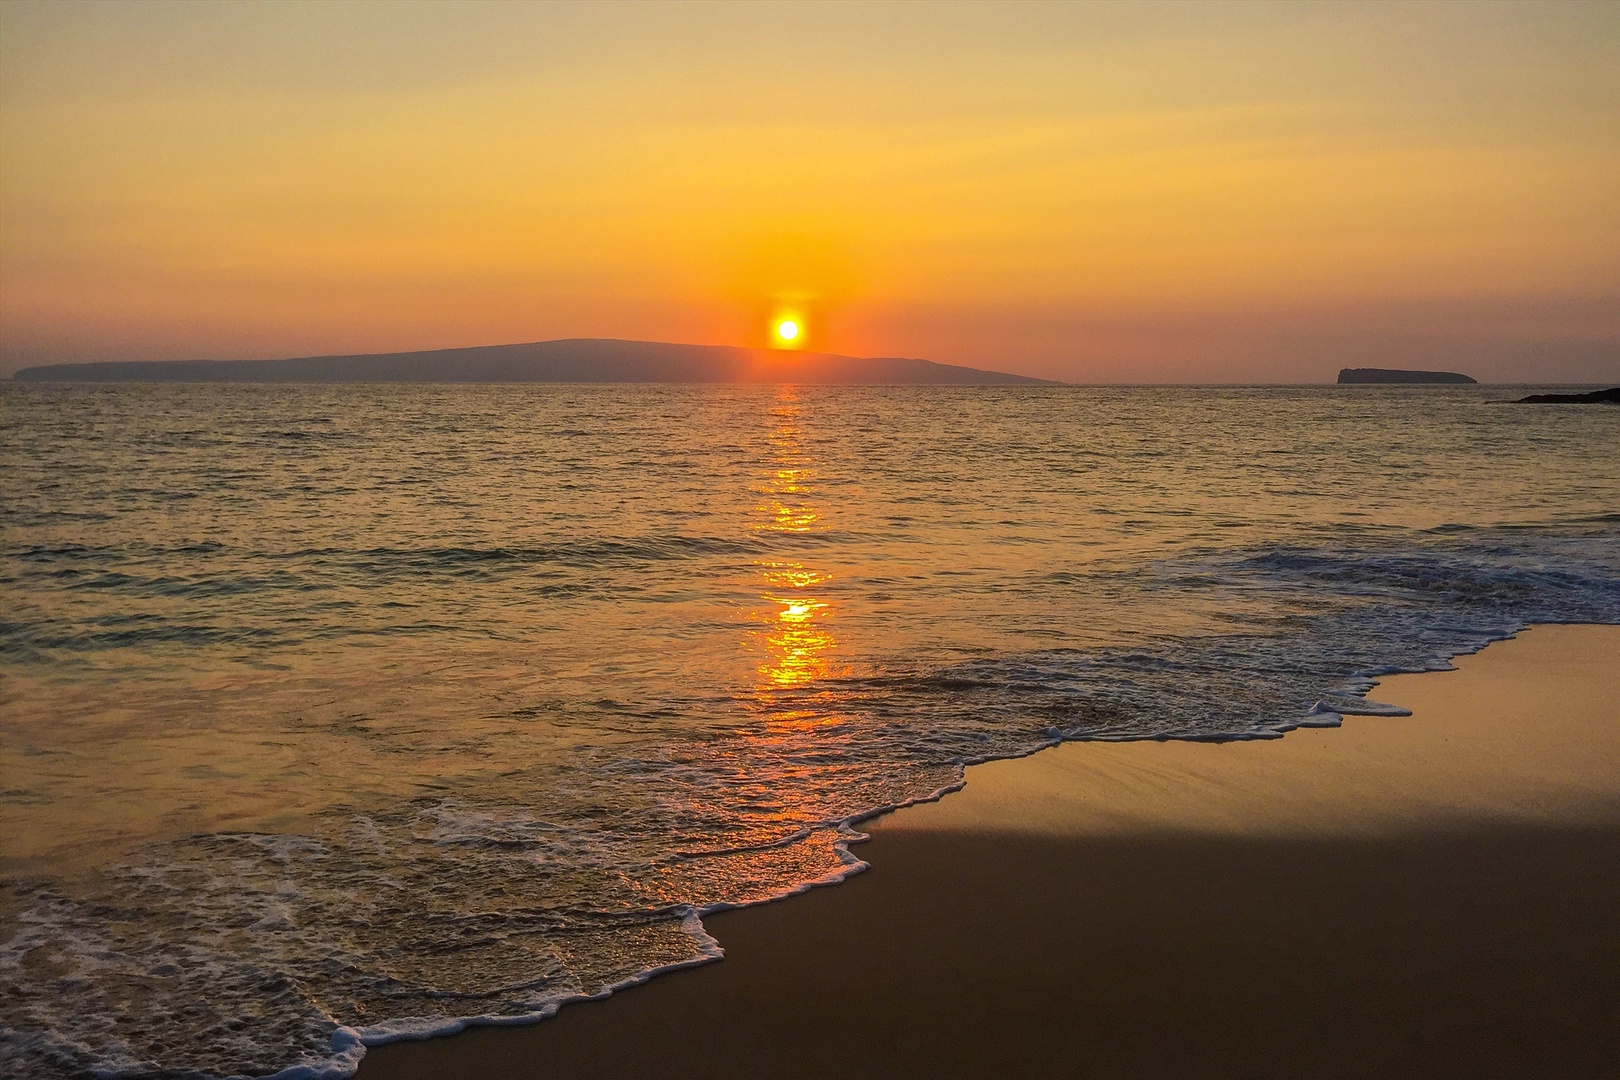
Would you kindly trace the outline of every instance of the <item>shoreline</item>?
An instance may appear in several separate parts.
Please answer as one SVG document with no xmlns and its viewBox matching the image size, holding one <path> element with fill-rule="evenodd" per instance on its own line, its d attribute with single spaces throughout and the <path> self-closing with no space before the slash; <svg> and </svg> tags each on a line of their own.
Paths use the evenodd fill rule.
<svg viewBox="0 0 1620 1080">
<path fill-rule="evenodd" d="M 1071 742 L 1022 758 L 969 766 L 967 788 L 863 823 L 873 839 L 856 848 L 869 871 L 786 900 L 707 916 L 704 927 L 727 949 L 727 961 L 670 973 L 606 1000 L 575 1003 L 535 1026 L 471 1028 L 455 1036 L 372 1047 L 360 1065 L 361 1080 L 489 1076 L 1027 1075 L 1172 1076 L 1604 1076 L 1620 1074 L 1620 933 L 1607 916 L 1620 889 L 1620 704 L 1620 627 L 1552 625 L 1456 659 L 1457 670 L 1384 678 L 1375 697 L 1413 710 L 1410 717 L 1348 716 L 1339 728 L 1300 728 L 1281 739 L 1228 742 Z"/>
</svg>

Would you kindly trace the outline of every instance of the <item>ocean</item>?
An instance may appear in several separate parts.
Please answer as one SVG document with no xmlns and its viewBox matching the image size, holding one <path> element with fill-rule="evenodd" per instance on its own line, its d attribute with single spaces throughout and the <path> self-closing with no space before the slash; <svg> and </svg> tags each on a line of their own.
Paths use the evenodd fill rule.
<svg viewBox="0 0 1620 1080">
<path fill-rule="evenodd" d="M 865 387 L 0 384 L 0 1073 L 19 1076 L 348 1076 L 366 1045 L 486 1022 L 523 1022 L 720 952 L 701 924 L 705 911 L 775 899 L 858 872 L 861 819 L 959 787 L 966 763 L 1031 753 L 1062 740 L 1270 738 L 1358 713 L 1399 713 L 1375 701 L 1378 675 L 1434 669 L 1535 622 L 1620 622 L 1620 408 L 1498 404 L 1525 391 L 1486 387 Z"/>
</svg>

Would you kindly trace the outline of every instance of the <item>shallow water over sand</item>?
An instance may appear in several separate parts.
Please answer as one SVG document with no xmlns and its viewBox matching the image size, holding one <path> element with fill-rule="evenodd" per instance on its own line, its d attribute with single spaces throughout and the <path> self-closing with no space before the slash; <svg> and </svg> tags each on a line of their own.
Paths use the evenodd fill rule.
<svg viewBox="0 0 1620 1080">
<path fill-rule="evenodd" d="M 1252 737 L 1362 709 L 1369 674 L 1432 666 L 1532 621 L 1620 621 L 1620 410 L 1489 405 L 1490 388 L 909 388 L 182 386 L 4 387 L 4 615 L 0 627 L 5 898 L 0 1063 L 48 1075 L 89 1067 L 255 1073 L 352 1068 L 352 1038 L 444 1028 L 458 1018 L 539 1016 L 563 1000 L 711 954 L 693 910 L 769 898 L 849 871 L 847 820 L 954 785 L 965 761 L 1024 753 L 1059 738 Z"/>
</svg>

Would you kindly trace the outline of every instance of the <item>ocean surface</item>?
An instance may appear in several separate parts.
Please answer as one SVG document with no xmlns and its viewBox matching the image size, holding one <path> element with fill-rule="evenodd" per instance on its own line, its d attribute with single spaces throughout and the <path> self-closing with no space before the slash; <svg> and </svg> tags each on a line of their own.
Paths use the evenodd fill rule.
<svg viewBox="0 0 1620 1080">
<path fill-rule="evenodd" d="M 860 818 L 959 786 L 965 762 L 1025 754 L 1064 739 L 1259 738 L 1387 709 L 1364 697 L 1380 674 L 1433 668 L 1536 621 L 1620 622 L 1620 408 L 1493 404 L 1526 391 L 1486 387 L 1303 388 L 0 385 L 0 1074 L 344 1077 L 369 1042 L 547 1016 L 560 1004 L 719 955 L 700 923 L 704 911 L 779 897 L 856 872 Z"/>
</svg>

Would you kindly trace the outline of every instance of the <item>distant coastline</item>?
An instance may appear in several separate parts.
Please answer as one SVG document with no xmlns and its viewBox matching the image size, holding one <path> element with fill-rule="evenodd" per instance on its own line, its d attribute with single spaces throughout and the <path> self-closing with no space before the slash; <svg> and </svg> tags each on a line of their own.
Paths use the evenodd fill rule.
<svg viewBox="0 0 1620 1080">
<path fill-rule="evenodd" d="M 1516 400 L 1510 403 L 1521 404 L 1620 404 L 1620 386 L 1591 392 L 1565 394 L 1557 393 L 1532 394 Z"/>
<path fill-rule="evenodd" d="M 57 364 L 25 368 L 12 375 L 16 382 L 350 383 L 355 382 L 440 383 L 586 383 L 755 384 L 784 382 L 817 385 L 1057 385 L 1055 381 L 910 358 L 862 358 L 831 354 L 605 339 L 567 339 L 531 343 L 395 353 L 322 356 L 266 360 L 191 360 Z"/>
</svg>

